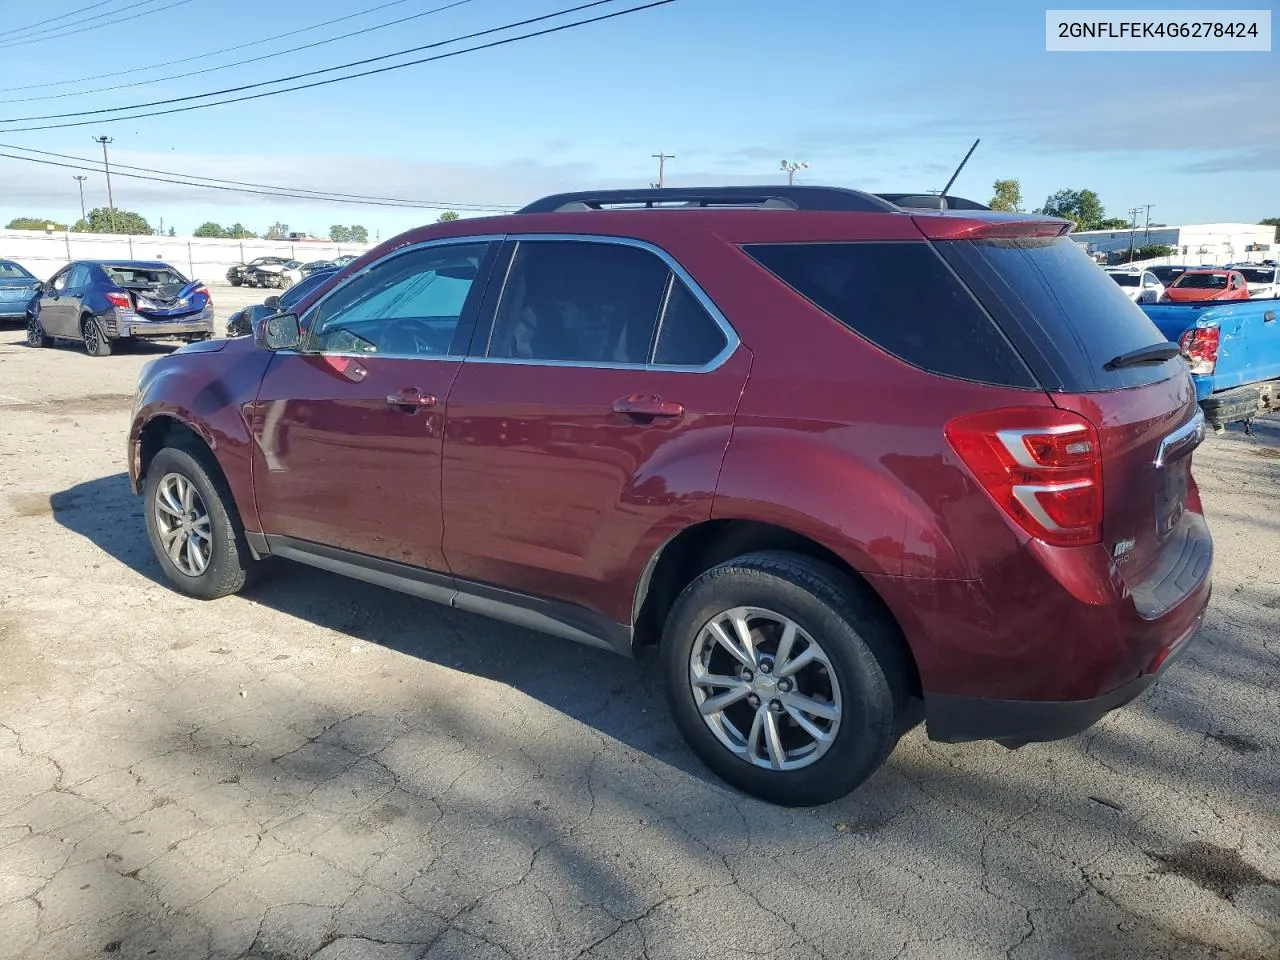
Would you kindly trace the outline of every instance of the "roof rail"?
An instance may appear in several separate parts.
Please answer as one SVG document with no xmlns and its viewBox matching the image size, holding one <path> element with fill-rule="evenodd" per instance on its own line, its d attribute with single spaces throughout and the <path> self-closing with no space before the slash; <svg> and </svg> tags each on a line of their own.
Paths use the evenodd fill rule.
<svg viewBox="0 0 1280 960">
<path fill-rule="evenodd" d="M 608 207 L 674 208 L 687 207 L 753 207 L 771 209 L 810 210 L 857 212 L 894 212 L 898 207 L 885 199 L 871 194 L 845 188 L 807 186 L 749 186 L 586 191 L 547 196 L 524 207 L 517 213 L 539 213 L 604 209 Z"/>
<path fill-rule="evenodd" d="M 887 193 L 875 195 L 901 208 L 944 210 L 991 210 L 988 206 L 963 198 L 951 195 L 900 193 Z"/>
</svg>

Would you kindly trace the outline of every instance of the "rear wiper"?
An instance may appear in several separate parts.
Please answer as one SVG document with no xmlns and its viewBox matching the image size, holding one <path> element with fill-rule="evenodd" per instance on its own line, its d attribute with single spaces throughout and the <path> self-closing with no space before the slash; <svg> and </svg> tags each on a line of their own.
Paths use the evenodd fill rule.
<svg viewBox="0 0 1280 960">
<path fill-rule="evenodd" d="M 1116 356 L 1104 365 L 1104 369 L 1109 371 L 1142 364 L 1148 364 L 1161 363 L 1176 356 L 1181 352 L 1178 344 L 1166 341 L 1161 343 L 1154 344 Z"/>
</svg>

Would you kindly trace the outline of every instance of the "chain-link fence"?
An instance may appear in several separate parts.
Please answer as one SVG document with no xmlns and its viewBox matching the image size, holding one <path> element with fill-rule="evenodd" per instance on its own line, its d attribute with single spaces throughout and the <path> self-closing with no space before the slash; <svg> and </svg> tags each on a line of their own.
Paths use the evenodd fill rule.
<svg viewBox="0 0 1280 960">
<path fill-rule="evenodd" d="M 224 283 L 227 271 L 231 266 L 263 256 L 280 256 L 301 261 L 330 260 L 343 255 L 360 255 L 372 245 L 310 240 L 298 241 L 236 240 L 178 237 L 108 235 L 66 232 L 0 231 L 0 258 L 16 261 L 41 279 L 47 279 L 72 260 L 141 260 L 166 262 L 191 279 L 200 279 L 207 283 Z"/>
</svg>

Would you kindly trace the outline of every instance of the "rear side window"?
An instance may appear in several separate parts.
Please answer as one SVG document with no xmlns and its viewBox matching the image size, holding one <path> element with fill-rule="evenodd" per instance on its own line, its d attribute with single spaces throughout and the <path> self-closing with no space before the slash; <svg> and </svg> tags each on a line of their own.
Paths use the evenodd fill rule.
<svg viewBox="0 0 1280 960">
<path fill-rule="evenodd" d="M 1006 332 L 1046 389 L 1073 393 L 1119 389 L 1158 382 L 1174 375 L 1182 361 L 1175 357 L 1160 363 L 1105 369 L 1114 358 L 1166 340 L 1144 312 L 1067 237 L 942 241 L 935 246 Z"/>
<path fill-rule="evenodd" d="M 835 319 L 890 354 L 926 371 L 973 381 L 1018 387 L 1036 387 L 1035 379 L 1002 332 L 927 243 L 848 243 L 754 244 L 744 248 L 753 259 Z"/>
<path fill-rule="evenodd" d="M 711 362 L 725 347 L 728 342 L 724 333 L 685 285 L 673 276 L 665 310 L 661 318 L 653 362 L 658 365 L 701 366 Z"/>
</svg>

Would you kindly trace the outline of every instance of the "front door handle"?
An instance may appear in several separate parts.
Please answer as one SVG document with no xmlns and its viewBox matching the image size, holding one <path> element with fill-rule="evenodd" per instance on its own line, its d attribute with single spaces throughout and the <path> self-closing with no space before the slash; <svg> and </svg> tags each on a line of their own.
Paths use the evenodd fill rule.
<svg viewBox="0 0 1280 960">
<path fill-rule="evenodd" d="M 685 410 L 684 406 L 678 402 L 664 400 L 657 395 L 634 394 L 615 401 L 612 408 L 614 412 L 642 420 L 657 418 L 676 419 L 683 417 Z"/>
<path fill-rule="evenodd" d="M 401 409 L 407 412 L 415 412 L 421 409 L 434 407 L 438 403 L 438 399 L 435 395 L 423 392 L 417 388 L 406 388 L 386 396 L 386 401 L 389 406 Z"/>
</svg>

